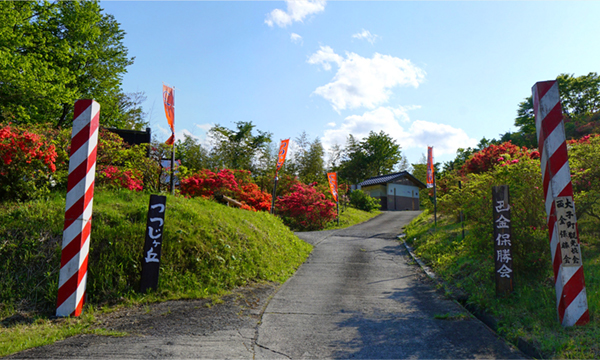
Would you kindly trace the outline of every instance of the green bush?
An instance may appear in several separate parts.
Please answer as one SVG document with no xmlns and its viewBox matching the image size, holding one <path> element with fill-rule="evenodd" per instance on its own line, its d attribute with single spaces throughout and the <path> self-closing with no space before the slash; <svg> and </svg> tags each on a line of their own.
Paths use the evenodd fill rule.
<svg viewBox="0 0 600 360">
<path fill-rule="evenodd" d="M 517 160 L 505 159 L 504 163 L 486 172 L 479 174 L 469 174 L 460 178 L 463 182 L 462 189 L 458 189 L 458 174 L 454 180 L 448 180 L 448 187 L 445 194 L 438 198 L 438 211 L 455 219 L 462 209 L 465 220 L 473 226 L 473 231 L 479 235 L 474 237 L 467 237 L 464 241 L 473 241 L 465 246 L 476 257 L 492 257 L 494 242 L 489 240 L 493 237 L 493 221 L 491 191 L 493 186 L 504 185 L 509 185 L 511 213 L 513 258 L 515 271 L 536 275 L 542 275 L 547 268 L 550 259 L 543 192 L 539 160 L 524 157 Z"/>
<path fill-rule="evenodd" d="M 372 197 L 366 193 L 361 190 L 355 190 L 350 193 L 350 205 L 355 208 L 361 210 L 369 212 L 377 210 L 380 208 L 380 201 L 377 199 Z"/>
</svg>

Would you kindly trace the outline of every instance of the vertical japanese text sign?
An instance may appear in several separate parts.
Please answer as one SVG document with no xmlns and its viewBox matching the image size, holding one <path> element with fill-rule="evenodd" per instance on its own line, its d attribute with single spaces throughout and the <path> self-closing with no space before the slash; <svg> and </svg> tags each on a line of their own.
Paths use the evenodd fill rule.
<svg viewBox="0 0 600 360">
<path fill-rule="evenodd" d="M 495 274 L 496 284 L 496 296 L 507 295 L 513 291 L 513 262 L 512 251 L 510 203 L 509 189 L 508 185 L 494 186 L 492 192 L 493 210 L 494 232 Z"/>
<path fill-rule="evenodd" d="M 573 190 L 571 181 L 563 119 L 558 85 L 558 81 L 545 81 L 536 83 L 532 89 L 533 106 L 536 119 L 536 128 L 539 151 L 541 155 L 541 169 L 549 233 L 557 303 L 557 311 L 559 320 L 563 326 L 583 325 L 589 323 L 589 314 L 582 262 L 579 246 L 578 232 L 573 201 Z"/>
<path fill-rule="evenodd" d="M 140 291 L 143 293 L 150 289 L 156 289 L 158 285 L 160 259 L 161 253 L 161 248 L 165 215 L 166 200 L 166 196 L 151 195 L 147 219 L 146 235 L 142 263 L 142 273 Z"/>
<path fill-rule="evenodd" d="M 57 299 L 57 316 L 77 316 L 81 314 L 85 298 L 89 249 L 90 245 L 91 223 L 94 189 L 100 106 L 96 101 L 83 99 L 75 101 L 74 108 L 74 118 L 72 130 L 68 180 L 67 186 L 65 218 L 63 234 L 61 260 Z"/>
</svg>

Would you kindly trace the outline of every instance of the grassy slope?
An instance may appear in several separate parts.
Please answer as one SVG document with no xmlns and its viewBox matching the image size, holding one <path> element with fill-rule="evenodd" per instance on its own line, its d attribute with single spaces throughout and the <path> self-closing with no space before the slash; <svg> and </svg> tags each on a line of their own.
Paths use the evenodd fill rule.
<svg viewBox="0 0 600 360">
<path fill-rule="evenodd" d="M 125 191 L 95 191 L 87 289 L 88 295 L 88 313 L 93 313 L 94 308 L 118 303 L 156 301 L 180 298 L 194 298 L 222 294 L 234 287 L 257 281 L 284 282 L 306 258 L 311 250 L 311 246 L 298 239 L 279 219 L 264 212 L 252 212 L 231 208 L 209 201 L 168 196 L 164 232 L 159 289 L 155 292 L 145 295 L 138 294 L 143 246 L 149 195 Z M 49 199 L 20 204 L 8 204 L 0 207 L 0 284 L 0 356 L 32 346 L 36 346 L 89 330 L 93 316 L 71 321 L 48 320 L 55 310 L 64 210 L 64 194 L 53 194 Z M 47 336 L 48 330 L 53 334 L 45 340 L 38 340 Z"/>
<path fill-rule="evenodd" d="M 350 207 L 344 209 L 340 209 L 340 225 L 338 226 L 336 221 L 330 222 L 324 230 L 342 229 L 368 220 L 380 214 L 380 211 L 367 212 Z"/>
<path fill-rule="evenodd" d="M 415 248 L 415 252 L 429 264 L 446 282 L 463 291 L 469 296 L 468 302 L 476 305 L 492 314 L 498 321 L 498 332 L 509 340 L 516 342 L 518 337 L 526 339 L 540 350 L 545 357 L 558 358 L 600 358 L 600 347 L 597 340 L 600 336 L 600 318 L 597 313 L 600 302 L 600 284 L 597 280 L 600 276 L 600 242 L 594 234 L 592 225 L 580 220 L 580 232 L 589 309 L 591 316 L 591 323 L 582 327 L 564 328 L 557 322 L 556 301 L 552 272 L 549 263 L 545 278 L 530 279 L 524 274 L 515 274 L 515 292 L 507 298 L 496 299 L 492 260 L 482 259 L 481 254 L 474 254 L 465 244 L 470 243 L 469 237 L 476 236 L 467 229 L 466 239 L 462 240 L 460 225 L 446 219 L 438 219 L 438 228 L 434 228 L 431 214 L 424 212 L 405 229 L 407 239 Z"/>
</svg>

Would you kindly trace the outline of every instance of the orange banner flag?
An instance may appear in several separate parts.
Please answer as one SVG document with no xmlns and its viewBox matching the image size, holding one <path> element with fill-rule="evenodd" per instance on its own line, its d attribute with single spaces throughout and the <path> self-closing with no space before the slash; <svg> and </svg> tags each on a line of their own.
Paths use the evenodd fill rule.
<svg viewBox="0 0 600 360">
<path fill-rule="evenodd" d="M 337 201 L 338 203 L 338 187 L 337 174 L 338 173 L 335 172 L 331 173 L 327 173 L 328 180 L 331 192 L 336 203 Z"/>
<path fill-rule="evenodd" d="M 174 89 L 168 86 L 163 84 L 163 97 L 165 112 L 168 122 L 172 132 L 172 134 L 165 144 L 173 145 L 175 139 L 174 118 Z"/>
<path fill-rule="evenodd" d="M 284 162 L 288 151 L 289 141 L 289 139 L 285 139 L 287 140 L 282 140 L 281 143 L 279 151 L 276 172 L 278 172 L 283 165 Z"/>
<path fill-rule="evenodd" d="M 427 171 L 426 182 L 427 188 L 431 188 L 434 187 L 434 173 L 433 152 L 433 147 L 428 147 L 427 167 Z"/>
</svg>

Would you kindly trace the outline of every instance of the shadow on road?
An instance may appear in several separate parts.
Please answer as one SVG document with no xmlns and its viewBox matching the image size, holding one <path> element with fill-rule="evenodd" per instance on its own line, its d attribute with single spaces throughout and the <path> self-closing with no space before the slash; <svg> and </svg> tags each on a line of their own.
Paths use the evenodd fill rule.
<svg viewBox="0 0 600 360">
<path fill-rule="evenodd" d="M 359 359 L 422 358 L 459 358 L 463 359 L 482 358 L 501 358 L 505 359 L 524 358 L 519 352 L 510 348 L 501 340 L 482 324 L 468 315 L 462 308 L 448 300 L 442 299 L 428 285 L 419 285 L 406 289 L 396 289 L 387 297 L 398 302 L 399 307 L 417 310 L 401 315 L 397 315 L 375 310 L 371 313 L 359 313 L 337 324 L 340 327 L 355 328 L 359 336 L 348 342 L 337 342 L 334 347 L 346 350 L 333 353 L 333 358 L 342 359 L 354 358 Z"/>
</svg>

